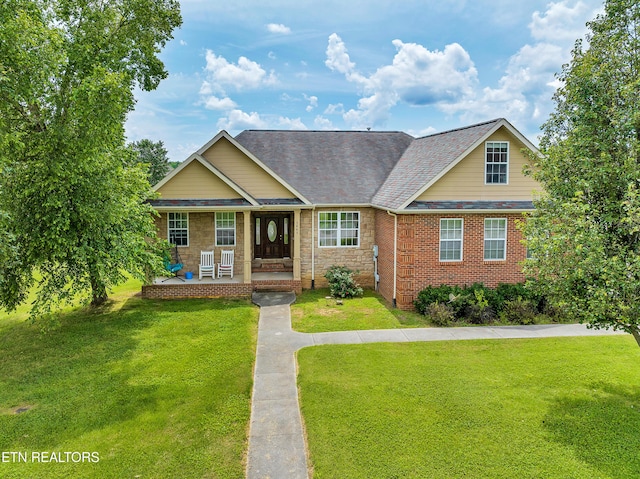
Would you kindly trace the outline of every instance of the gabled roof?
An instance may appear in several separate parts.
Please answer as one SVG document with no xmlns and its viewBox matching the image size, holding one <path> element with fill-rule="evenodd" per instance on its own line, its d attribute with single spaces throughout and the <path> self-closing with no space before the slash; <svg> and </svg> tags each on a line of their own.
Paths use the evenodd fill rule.
<svg viewBox="0 0 640 479">
<path fill-rule="evenodd" d="M 275 171 L 269 165 L 262 161 L 262 158 L 249 149 L 248 149 L 231 136 L 224 130 L 222 130 L 211 140 L 198 150 L 196 154 L 202 155 L 212 146 L 222 138 L 224 138 L 252 160 L 252 161 L 266 172 L 305 204 L 310 204 L 309 200 L 302 194 L 301 194 L 293 184 L 289 183 Z"/>
<path fill-rule="evenodd" d="M 246 130 L 236 136 L 235 140 L 314 204 L 370 204 L 375 193 L 389 175 L 399 158 L 415 139 L 404 132 L 342 131 L 296 131 L 274 130 Z"/>
<path fill-rule="evenodd" d="M 195 161 L 201 164 L 236 192 L 239 196 L 245 200 L 251 205 L 255 206 L 258 205 L 258 201 L 250 195 L 238 185 L 226 176 L 202 157 L 199 153 L 194 153 L 166 176 L 158 183 L 153 187 L 153 191 L 157 191 L 164 185 L 177 175 L 191 163 Z M 151 204 L 156 204 L 157 200 L 153 200 Z"/>
<path fill-rule="evenodd" d="M 508 122 L 504 119 L 496 119 L 487 122 L 434 134 L 421 138 L 415 139 L 399 160 L 395 167 L 372 200 L 374 206 L 396 210 L 407 208 L 414 200 L 458 163 L 474 149 L 500 128 L 504 126 L 526 146 L 534 151 L 538 150 Z"/>
</svg>

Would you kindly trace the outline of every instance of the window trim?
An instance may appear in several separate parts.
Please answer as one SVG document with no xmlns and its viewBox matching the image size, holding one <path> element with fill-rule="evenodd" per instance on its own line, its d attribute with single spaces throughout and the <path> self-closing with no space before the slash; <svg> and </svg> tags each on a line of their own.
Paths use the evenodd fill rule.
<svg viewBox="0 0 640 479">
<path fill-rule="evenodd" d="M 175 245 L 181 247 L 189 247 L 190 242 L 189 223 L 189 212 L 179 211 L 173 212 L 167 212 L 167 240 L 172 244 L 176 244 L 171 242 L 171 234 L 172 230 L 182 230 L 186 229 L 186 245 Z M 176 214 L 182 215 L 186 215 L 186 228 L 171 228 L 171 215 L 178 215 Z M 175 217 L 172 221 L 176 221 Z"/>
<path fill-rule="evenodd" d="M 455 262 L 463 262 L 464 236 L 464 218 L 446 218 L 440 218 L 439 231 L 439 261 L 448 263 Z M 442 236 L 443 227 L 442 226 L 443 221 L 460 221 L 460 232 L 461 234 L 460 239 L 443 239 Z M 442 256 L 443 251 L 442 246 L 443 242 L 453 242 L 455 241 L 460 243 L 460 250 L 459 248 L 460 255 L 459 259 L 443 259 Z"/>
<path fill-rule="evenodd" d="M 360 211 L 319 211 L 317 219 L 318 223 L 318 248 L 359 248 L 361 243 L 361 216 Z M 336 242 L 336 245 L 325 245 L 321 244 L 321 231 L 335 231 L 332 229 L 321 228 L 320 224 L 321 220 L 321 214 L 337 214 Z M 357 215 L 357 220 L 358 224 L 356 230 L 356 244 L 342 245 L 342 234 L 343 230 L 354 230 L 354 228 L 347 228 L 342 226 L 342 222 L 347 220 L 342 220 L 342 214 L 353 214 Z M 346 238 L 352 238 L 350 235 Z"/>
<path fill-rule="evenodd" d="M 485 141 L 484 156 L 484 184 L 491 186 L 501 186 L 509 184 L 510 162 L 510 141 L 489 141 Z M 500 162 L 489 162 L 487 148 L 490 143 L 493 144 L 498 143 L 507 145 L 506 160 L 506 165 L 505 182 L 487 182 L 487 169 L 489 165 L 503 164 Z"/>
<path fill-rule="evenodd" d="M 485 217 L 483 224 L 484 224 L 483 231 L 483 261 L 506 261 L 507 253 L 508 222 L 507 218 L 491 218 Z M 486 256 L 487 252 L 486 243 L 487 240 L 499 240 L 503 241 L 504 246 L 503 251 L 503 258 L 487 258 Z M 504 222 L 504 238 L 493 238 L 487 239 L 486 232 L 487 234 L 487 221 L 494 221 L 496 220 Z"/>
<path fill-rule="evenodd" d="M 236 216 L 237 216 L 235 211 L 220 211 L 214 213 L 214 226 L 215 246 L 220 248 L 229 247 L 235 247 L 237 240 L 237 225 Z M 225 231 L 233 229 L 233 244 L 219 244 L 218 237 L 219 231 Z M 218 217 L 219 213 L 220 215 L 227 214 L 232 215 L 233 221 L 233 228 L 229 227 L 219 228 L 218 225 Z"/>
</svg>

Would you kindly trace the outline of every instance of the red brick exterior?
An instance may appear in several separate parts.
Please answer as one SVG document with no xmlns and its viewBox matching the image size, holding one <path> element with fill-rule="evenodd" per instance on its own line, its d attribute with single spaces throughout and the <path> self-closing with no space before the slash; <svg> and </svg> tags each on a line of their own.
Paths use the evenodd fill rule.
<svg viewBox="0 0 640 479">
<path fill-rule="evenodd" d="M 469 285 L 475 282 L 481 282 L 488 286 L 493 287 L 500 283 L 515 283 L 524 281 L 520 263 L 526 258 L 526 248 L 521 243 L 522 236 L 515 226 L 517 219 L 521 218 L 521 214 L 502 214 L 498 212 L 492 214 L 398 215 L 396 306 L 402 309 L 411 309 L 418 292 L 427 286 L 444 284 L 455 285 Z M 394 218 L 385 212 L 378 212 L 376 219 L 376 235 L 380 249 L 379 267 L 380 279 L 379 291 L 389 301 L 393 301 L 393 228 Z M 464 218 L 463 245 L 463 259 L 458 262 L 440 262 L 439 257 L 439 238 L 440 218 Z M 490 261 L 484 260 L 484 218 L 507 218 L 507 245 L 506 260 Z"/>
<path fill-rule="evenodd" d="M 142 297 L 149 299 L 175 299 L 198 298 L 237 297 L 238 298 L 250 298 L 253 291 L 264 290 L 275 291 L 293 291 L 297 294 L 300 294 L 302 290 L 300 281 L 290 280 L 283 281 L 279 280 L 270 281 L 266 280 L 253 281 L 251 284 L 241 283 L 220 283 L 222 284 L 192 282 L 180 284 L 162 284 L 144 285 L 142 288 Z"/>
</svg>

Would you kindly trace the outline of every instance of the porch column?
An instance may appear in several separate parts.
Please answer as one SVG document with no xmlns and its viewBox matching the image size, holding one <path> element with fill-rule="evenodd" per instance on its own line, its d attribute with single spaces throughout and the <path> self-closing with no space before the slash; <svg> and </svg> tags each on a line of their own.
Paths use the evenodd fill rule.
<svg viewBox="0 0 640 479">
<path fill-rule="evenodd" d="M 251 283 L 252 263 L 252 253 L 251 230 L 251 211 L 243 211 L 244 222 L 244 268 L 243 272 L 244 276 L 244 283 Z"/>
<path fill-rule="evenodd" d="M 294 212 L 294 219 L 293 223 L 294 227 L 294 238 L 293 265 L 293 280 L 301 280 L 301 242 L 302 240 L 300 230 L 301 232 L 301 210 L 297 209 Z"/>
</svg>

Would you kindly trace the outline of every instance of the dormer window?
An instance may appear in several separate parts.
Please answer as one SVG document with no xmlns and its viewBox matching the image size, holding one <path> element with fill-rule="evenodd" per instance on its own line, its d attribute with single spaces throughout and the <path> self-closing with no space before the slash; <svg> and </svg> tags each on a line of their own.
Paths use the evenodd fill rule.
<svg viewBox="0 0 640 479">
<path fill-rule="evenodd" d="M 509 147 L 509 142 L 501 142 L 489 141 L 485 143 L 485 184 L 508 184 L 508 179 Z"/>
</svg>

